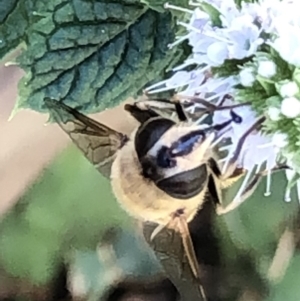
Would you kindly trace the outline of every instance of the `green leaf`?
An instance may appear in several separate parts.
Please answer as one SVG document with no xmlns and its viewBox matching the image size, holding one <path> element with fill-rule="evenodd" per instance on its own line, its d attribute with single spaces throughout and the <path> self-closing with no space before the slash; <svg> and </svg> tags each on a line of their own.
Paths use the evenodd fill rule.
<svg viewBox="0 0 300 301">
<path fill-rule="evenodd" d="M 23 52 L 18 61 L 27 74 L 21 81 L 19 85 L 20 98 L 17 105 L 18 108 L 29 108 L 39 111 L 45 111 L 43 99 L 48 97 L 63 101 L 67 104 L 76 108 L 80 107 L 83 112 L 87 113 L 99 111 L 114 106 L 124 100 L 129 96 L 133 96 L 150 81 L 159 77 L 174 59 L 175 51 L 168 48 L 168 44 L 174 40 L 175 23 L 171 13 L 160 14 L 147 8 L 136 1 L 112 3 L 77 0 L 55 0 L 60 4 L 53 5 L 53 11 L 49 10 L 43 11 L 43 18 L 31 25 L 27 32 L 27 50 Z"/>
<path fill-rule="evenodd" d="M 300 84 L 300 70 L 299 68 L 295 68 L 294 73 L 293 71 L 292 79 L 298 86 L 299 88 Z"/>
<path fill-rule="evenodd" d="M 249 59 L 247 58 L 242 60 L 233 59 L 229 60 L 225 60 L 222 66 L 220 67 L 212 67 L 212 70 L 213 74 L 218 76 L 219 77 L 226 77 L 234 75 L 238 75 L 240 71 L 240 67 L 247 64 L 247 63 Z"/>
<path fill-rule="evenodd" d="M 280 106 L 282 99 L 279 95 L 274 95 L 276 96 L 272 96 L 268 98 L 265 100 L 267 107 L 280 107 Z"/>
<path fill-rule="evenodd" d="M 261 86 L 262 86 L 265 91 L 265 93 L 269 96 L 271 96 L 275 94 L 276 92 L 275 88 L 274 83 L 273 81 L 265 78 L 259 75 L 257 75 L 256 78 L 257 82 L 259 82 Z"/>
<path fill-rule="evenodd" d="M 29 20 L 28 19 L 28 12 L 30 11 L 30 7 L 29 3 L 25 0 L 1 0 L 0 11 L 0 61 L 6 55 L 17 47 L 23 40 L 26 28 L 27 28 Z"/>
<path fill-rule="evenodd" d="M 258 115 L 263 114 L 265 114 L 264 113 L 266 109 L 266 102 L 262 101 L 262 99 L 267 99 L 269 96 L 264 88 L 258 81 L 255 81 L 252 87 L 237 87 L 236 100 L 241 103 L 247 102 L 251 102 L 253 108 L 254 108 Z"/>
</svg>

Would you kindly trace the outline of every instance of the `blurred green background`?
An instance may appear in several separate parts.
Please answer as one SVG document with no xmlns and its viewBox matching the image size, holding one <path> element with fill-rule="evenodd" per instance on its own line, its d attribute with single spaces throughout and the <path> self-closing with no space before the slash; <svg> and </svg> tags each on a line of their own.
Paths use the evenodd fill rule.
<svg viewBox="0 0 300 301">
<path fill-rule="evenodd" d="M 88 277 L 85 281 L 85 290 L 94 290 L 99 291 L 99 287 L 103 290 L 113 282 L 96 281 L 98 272 L 98 279 L 103 279 L 105 270 L 111 268 L 103 266 L 97 255 L 96 249 L 107 230 L 114 229 L 119 230 L 111 237 L 111 242 L 117 241 L 114 250 L 117 260 L 115 264 L 128 275 L 142 275 L 146 272 L 150 275 L 161 270 L 153 255 L 135 233 L 133 222 L 118 205 L 111 191 L 109 181 L 96 171 L 92 165 L 83 157 L 75 147 L 70 146 L 58 156 L 37 181 L 30 187 L 13 208 L 4 215 L 1 221 L 0 232 L 0 270 L 7 276 L 15 277 L 23 280 L 30 285 L 42 288 L 48 286 L 57 275 L 62 264 L 66 264 L 70 268 L 79 265 L 79 271 Z M 0 298 L 1 296 L 1 283 L 0 285 Z"/>
<path fill-rule="evenodd" d="M 2 285 L 8 285 L 7 279 L 14 282 L 23 281 L 35 291 L 47 287 L 57 275 L 62 263 L 68 267 L 70 280 L 78 281 L 74 274 L 80 275 L 83 288 L 81 290 L 82 294 L 88 294 L 90 298 L 99 298 L 115 280 L 132 274 L 136 276 L 159 273 L 161 268 L 152 253 L 143 241 L 139 238 L 133 222 L 118 205 L 111 191 L 109 181 L 101 176 L 81 154 L 75 147 L 71 146 L 62 152 L 20 199 L 15 206 L 2 217 L 0 228 L 0 268 L 2 279 L 7 278 Z M 239 209 L 218 220 L 217 226 L 221 234 L 219 237 L 223 250 L 228 258 L 236 256 L 236 252 L 232 249 L 232 243 L 240 252 L 251 253 L 259 273 L 268 283 L 268 271 L 274 256 L 280 237 L 288 225 L 297 232 L 298 226 L 294 222 L 299 207 L 294 193 L 293 200 L 290 204 L 283 201 L 285 182 L 284 174 L 278 174 L 273 177 L 272 196 L 267 198 L 263 196 L 266 181 L 263 181 L 253 197 Z M 297 280 L 299 275 L 300 258 L 296 251 L 281 282 L 277 284 L 270 282 L 270 298 L 265 301 L 297 300 L 298 296 Z M 104 264 L 95 248 L 102 242 L 103 246 L 113 243 L 116 262 L 112 260 L 110 265 Z M 227 192 L 226 200 L 231 199 L 237 189 L 238 184 Z M 117 229 L 116 235 L 107 236 L 107 229 Z M 110 278 L 106 276 L 117 267 L 120 271 Z M 22 297 L 22 285 L 17 294 Z M 4 290 L 0 283 L 0 295 Z"/>
</svg>

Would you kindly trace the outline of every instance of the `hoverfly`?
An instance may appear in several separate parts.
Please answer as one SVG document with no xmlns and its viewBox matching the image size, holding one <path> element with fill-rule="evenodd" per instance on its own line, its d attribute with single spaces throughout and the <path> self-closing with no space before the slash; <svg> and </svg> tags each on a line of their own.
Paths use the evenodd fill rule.
<svg viewBox="0 0 300 301">
<path fill-rule="evenodd" d="M 242 169 L 237 167 L 237 160 L 246 137 L 258 126 L 263 122 L 262 117 L 243 135 L 228 165 L 227 171 L 223 175 L 214 154 L 214 146 L 222 138 L 222 134 L 232 122 L 240 122 L 236 115 L 232 114 L 232 118 L 221 124 L 206 126 L 189 122 L 183 106 L 179 101 L 165 101 L 168 109 L 175 108 L 179 123 L 167 117 L 162 117 L 158 112 L 162 107 L 156 102 L 155 110 L 151 106 L 151 101 L 126 104 L 125 109 L 141 124 L 128 136 L 114 130 L 82 114 L 76 110 L 58 101 L 46 99 L 45 104 L 56 121 L 88 159 L 103 175 L 110 176 L 112 189 L 121 206 L 133 217 L 139 220 L 152 222 L 159 224 L 152 234 L 152 238 L 165 227 L 173 229 L 180 233 L 187 258 L 194 276 L 199 277 L 198 265 L 191 238 L 189 234 L 188 224 L 194 217 L 205 201 L 207 194 L 213 195 L 217 212 L 223 211 L 221 191 L 241 177 L 245 173 Z M 240 198 L 247 198 L 256 186 L 263 173 L 252 179 Z M 207 105 L 206 112 L 213 111 L 212 105 Z"/>
</svg>

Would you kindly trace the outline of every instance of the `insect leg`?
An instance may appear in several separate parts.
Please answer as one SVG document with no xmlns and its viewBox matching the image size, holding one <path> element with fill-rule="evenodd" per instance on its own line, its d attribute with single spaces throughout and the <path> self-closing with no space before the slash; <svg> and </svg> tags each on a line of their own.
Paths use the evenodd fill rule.
<svg viewBox="0 0 300 301">
<path fill-rule="evenodd" d="M 180 216 L 175 217 L 176 221 L 176 230 L 180 233 L 182 240 L 185 252 L 189 262 L 189 264 L 193 273 L 195 277 L 195 278 L 199 279 L 200 274 L 199 269 L 198 263 L 193 244 L 185 217 L 182 215 L 178 215 Z"/>
<path fill-rule="evenodd" d="M 221 182 L 221 187 L 222 189 L 230 187 L 230 186 L 236 182 L 243 176 L 247 173 L 246 172 L 243 168 L 236 168 L 234 172 L 228 177 L 226 178 L 222 177 Z"/>
<path fill-rule="evenodd" d="M 228 213 L 229 212 L 237 208 L 251 196 L 257 187 L 260 182 L 261 179 L 268 174 L 268 170 L 264 170 L 255 174 L 249 182 L 248 184 L 242 192 L 239 197 L 235 198 L 231 203 L 224 208 L 220 205 L 217 209 L 217 212 L 219 215 Z M 284 165 L 279 165 L 271 170 L 272 173 L 289 168 L 288 166 Z"/>
<path fill-rule="evenodd" d="M 175 99 L 179 100 L 184 99 L 182 100 L 187 99 L 195 103 L 200 104 L 205 108 L 207 113 L 211 113 L 215 111 L 217 108 L 217 106 L 216 105 L 209 102 L 202 98 L 195 96 L 189 96 L 181 95 L 177 94 L 176 96 L 175 94 Z"/>
<path fill-rule="evenodd" d="M 124 107 L 124 109 L 130 113 L 135 119 L 141 123 L 143 123 L 147 121 L 148 119 L 159 116 L 155 111 L 148 107 L 146 107 L 142 108 L 138 103 L 133 103 L 135 104 L 126 104 Z"/>
<path fill-rule="evenodd" d="M 151 99 L 147 99 L 135 102 L 133 105 L 126 105 L 125 109 L 129 111 L 133 115 L 130 109 L 133 106 L 135 110 L 147 111 L 154 112 L 158 116 L 163 112 L 170 114 L 174 113 L 174 108 L 176 113 L 179 120 L 180 121 L 185 122 L 189 120 L 185 111 L 185 108 L 189 106 L 189 104 L 183 104 L 179 102 L 176 98 L 172 99 L 160 98 L 149 98 Z M 137 119 L 135 116 L 134 117 Z"/>
<path fill-rule="evenodd" d="M 245 106 L 248 106 L 252 103 L 248 102 L 242 103 L 241 104 L 227 105 L 223 105 L 221 101 L 221 103 L 217 105 L 210 102 L 204 99 L 197 96 L 192 96 L 178 95 L 178 94 L 174 96 L 177 99 L 187 99 L 191 101 L 191 103 L 200 104 L 204 107 L 206 108 L 206 112 L 209 113 L 213 113 L 217 111 L 229 110 L 233 110 L 233 109 Z M 228 97 L 228 95 L 225 95 L 223 99 L 223 103 Z"/>
<path fill-rule="evenodd" d="M 151 108 L 161 110 L 174 110 L 174 102 L 169 99 L 163 98 L 152 98 L 143 100 L 137 102 L 137 104 L 142 106 L 146 108 Z"/>
<path fill-rule="evenodd" d="M 186 217 L 183 211 L 183 210 L 180 209 L 173 213 L 169 222 L 165 225 L 158 225 L 154 230 L 151 235 L 150 240 L 152 241 L 164 228 L 168 228 L 173 229 L 181 235 L 182 241 L 185 253 L 188 259 L 189 264 L 191 268 L 192 272 L 196 279 L 199 279 L 200 275 L 199 270 L 197 258 L 194 249 L 192 240 L 190 234 Z"/>
<path fill-rule="evenodd" d="M 180 102 L 175 100 L 174 102 L 175 106 L 176 113 L 179 120 L 179 121 L 183 122 L 187 122 L 188 120 L 188 119 L 183 107 Z"/>
<path fill-rule="evenodd" d="M 190 234 L 187 222 L 185 216 L 181 214 L 180 214 L 175 217 L 177 220 L 177 225 L 176 223 L 177 230 L 180 234 L 182 239 L 184 250 L 188 259 L 189 264 L 194 275 L 196 279 L 200 280 L 200 274 L 198 261 L 195 252 L 193 243 Z M 199 286 L 203 299 L 203 300 L 207 301 L 206 295 L 203 287 L 200 283 Z"/>
<path fill-rule="evenodd" d="M 178 232 L 180 235 L 182 239 L 183 246 L 190 266 L 195 278 L 199 279 L 199 273 L 198 262 L 195 253 L 192 240 L 190 234 L 186 220 L 185 216 L 183 216 L 183 214 L 176 212 L 173 216 L 170 221 L 167 225 L 158 225 L 154 230 L 151 235 L 150 239 L 152 242 L 154 238 L 165 228 L 171 228 Z"/>
</svg>

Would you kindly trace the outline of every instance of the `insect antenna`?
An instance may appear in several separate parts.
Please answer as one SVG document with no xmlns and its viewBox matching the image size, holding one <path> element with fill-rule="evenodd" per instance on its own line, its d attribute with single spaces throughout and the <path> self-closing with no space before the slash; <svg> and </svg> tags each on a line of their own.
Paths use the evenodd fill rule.
<svg viewBox="0 0 300 301">
<path fill-rule="evenodd" d="M 229 98 L 227 94 L 226 97 L 224 97 L 219 105 L 216 105 L 202 98 L 195 96 L 176 95 L 176 98 L 179 99 L 186 99 L 194 103 L 203 105 L 205 108 L 206 113 L 209 114 L 213 113 L 217 111 L 227 110 L 231 110 L 237 108 L 250 105 L 251 104 L 250 102 L 246 102 L 244 103 L 231 105 L 223 106 L 224 101 Z"/>
<path fill-rule="evenodd" d="M 214 141 L 211 146 L 211 148 L 214 148 L 223 138 L 225 133 L 229 130 L 230 130 L 230 125 L 231 123 L 235 123 L 238 124 L 242 122 L 242 117 L 237 114 L 231 110 L 230 112 L 231 118 L 221 123 L 215 124 L 207 128 L 205 131 L 210 132 L 212 131 L 218 133 L 215 140 Z"/>
<path fill-rule="evenodd" d="M 176 97 L 170 99 L 164 98 L 154 98 L 152 97 L 142 102 L 147 106 L 159 109 L 172 109 L 170 110 L 174 112 L 174 105 L 175 107 L 175 111 L 179 121 L 183 122 L 187 122 L 188 120 L 187 113 L 186 115 L 185 109 L 193 105 L 194 104 L 186 103 L 184 104 L 179 101 Z"/>
<path fill-rule="evenodd" d="M 178 101 L 180 100 L 184 100 L 186 99 L 190 101 L 195 104 L 200 104 L 204 106 L 207 111 L 207 113 L 210 113 L 216 110 L 217 106 L 216 105 L 209 102 L 202 98 L 195 96 L 188 96 L 176 94 L 178 95 L 175 96 Z"/>
<path fill-rule="evenodd" d="M 175 102 L 175 108 L 177 116 L 180 121 L 184 122 L 188 121 L 187 115 L 186 114 L 182 105 L 179 101 L 175 101 L 174 104 Z"/>
<path fill-rule="evenodd" d="M 148 109 L 142 109 L 138 107 L 137 103 L 133 103 L 135 104 L 125 104 L 124 109 L 130 113 L 135 119 L 141 123 L 143 123 L 147 121 L 148 119 L 159 116 L 154 110 L 149 107 L 146 108 Z"/>
</svg>

